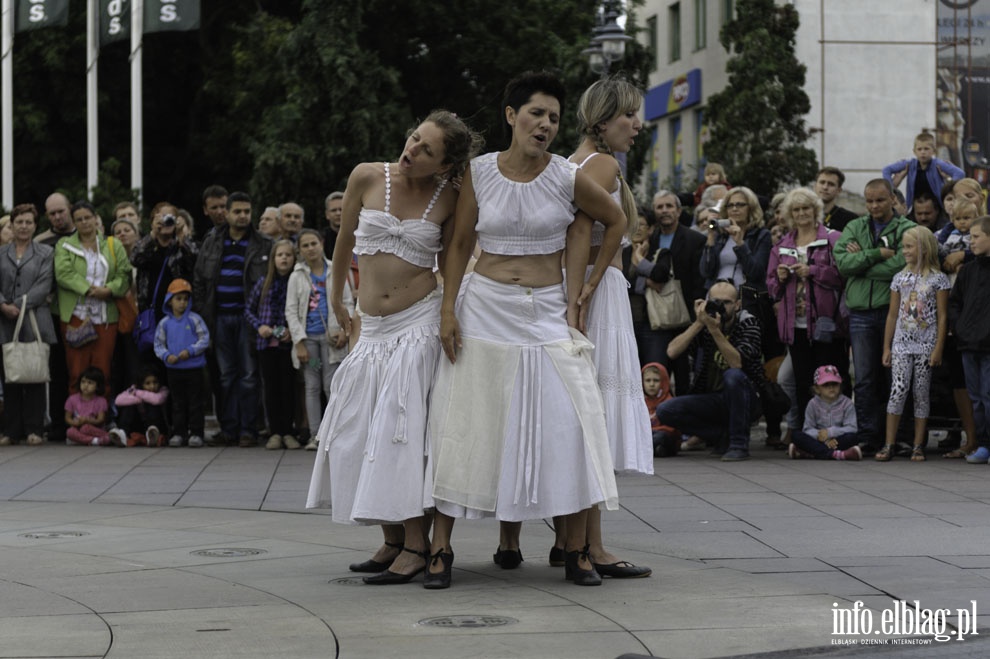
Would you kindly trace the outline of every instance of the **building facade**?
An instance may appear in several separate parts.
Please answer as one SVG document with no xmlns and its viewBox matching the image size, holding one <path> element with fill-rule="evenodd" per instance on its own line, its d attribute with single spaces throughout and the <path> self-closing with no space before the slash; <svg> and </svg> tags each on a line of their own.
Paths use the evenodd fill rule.
<svg viewBox="0 0 990 659">
<path fill-rule="evenodd" d="M 805 89 L 812 105 L 806 121 L 811 133 L 808 146 L 814 150 L 821 165 L 837 166 L 847 174 L 846 191 L 860 193 L 867 181 L 880 175 L 881 169 L 890 162 L 911 156 L 913 137 L 925 128 L 935 133 L 937 100 L 938 19 L 951 6 L 965 3 L 941 0 L 789 0 L 799 12 L 800 20 L 794 54 L 807 68 Z M 645 196 L 662 187 L 691 190 L 703 174 L 707 134 L 703 116 L 709 97 L 727 86 L 726 62 L 729 56 L 719 41 L 720 29 L 733 18 L 737 0 L 647 0 L 636 12 L 646 29 L 640 37 L 655 54 L 655 69 L 651 74 L 644 107 L 644 120 L 650 128 L 651 150 Z"/>
</svg>

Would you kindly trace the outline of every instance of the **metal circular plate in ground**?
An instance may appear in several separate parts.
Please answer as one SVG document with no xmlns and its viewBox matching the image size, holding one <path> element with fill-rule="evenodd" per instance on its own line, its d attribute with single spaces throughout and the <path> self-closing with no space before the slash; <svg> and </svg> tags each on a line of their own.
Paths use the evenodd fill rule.
<svg viewBox="0 0 990 659">
<path fill-rule="evenodd" d="M 198 550 L 190 552 L 191 555 L 201 556 L 215 558 L 237 558 L 258 555 L 267 553 L 266 550 L 250 548 L 214 548 L 210 549 Z"/>
<path fill-rule="evenodd" d="M 418 622 L 418 625 L 445 628 L 487 628 L 503 626 L 514 624 L 519 620 L 506 616 L 480 615 L 450 615 L 424 619 Z"/>
<path fill-rule="evenodd" d="M 21 537 L 33 539 L 46 539 L 67 538 L 87 536 L 90 533 L 81 531 L 43 531 L 39 532 L 30 532 L 19 534 Z"/>
</svg>

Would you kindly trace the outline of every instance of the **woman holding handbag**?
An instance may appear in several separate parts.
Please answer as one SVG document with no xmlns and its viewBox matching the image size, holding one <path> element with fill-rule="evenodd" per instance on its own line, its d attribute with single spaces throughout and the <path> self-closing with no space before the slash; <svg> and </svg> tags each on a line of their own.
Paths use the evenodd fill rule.
<svg viewBox="0 0 990 659">
<path fill-rule="evenodd" d="M 0 247 L 0 343 L 8 343 L 16 339 L 23 342 L 36 341 L 35 326 L 44 343 L 55 344 L 57 339 L 51 315 L 48 311 L 47 297 L 51 289 L 53 273 L 53 247 L 32 241 L 36 228 L 38 212 L 33 204 L 19 204 L 11 212 L 14 241 Z M 0 437 L 0 445 L 16 443 L 25 438 L 28 445 L 42 445 L 45 410 L 45 382 L 23 383 L 7 382 L 5 386 L 6 426 L 4 435 Z M 14 337 L 17 320 L 24 316 L 20 336 Z M 36 323 L 30 322 L 30 316 L 34 316 Z M 48 368 L 47 359 L 43 369 Z"/>
<path fill-rule="evenodd" d="M 100 221 L 93 206 L 82 200 L 71 207 L 76 234 L 60 239 L 56 246 L 54 259 L 60 319 L 65 340 L 66 359 L 71 392 L 76 393 L 76 385 L 83 370 L 90 366 L 98 367 L 108 380 L 117 331 L 118 311 L 113 299 L 125 296 L 131 284 L 131 266 L 124 247 L 117 241 L 110 243 L 99 235 L 98 226 Z"/>
<path fill-rule="evenodd" d="M 832 251 L 841 234 L 823 225 L 823 203 L 817 195 L 805 188 L 798 188 L 789 192 L 781 204 L 781 211 L 792 229 L 772 249 L 766 274 L 767 287 L 772 299 L 778 301 L 777 330 L 791 357 L 795 381 L 799 422 L 792 432 L 803 429 L 804 410 L 812 397 L 811 390 L 814 371 L 820 366 L 840 363 L 846 340 L 839 336 L 837 324 L 839 296 L 842 290 L 842 282 Z"/>
</svg>

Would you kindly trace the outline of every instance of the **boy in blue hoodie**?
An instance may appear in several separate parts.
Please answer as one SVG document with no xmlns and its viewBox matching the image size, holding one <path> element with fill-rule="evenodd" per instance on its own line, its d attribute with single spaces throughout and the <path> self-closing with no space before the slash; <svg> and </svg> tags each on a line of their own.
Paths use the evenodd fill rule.
<svg viewBox="0 0 990 659">
<path fill-rule="evenodd" d="M 203 447 L 204 415 L 202 388 L 202 369 L 206 362 L 204 354 L 209 344 L 209 333 L 203 318 L 190 310 L 192 287 L 185 279 L 174 279 L 169 285 L 164 303 L 165 316 L 157 326 L 154 344 L 155 354 L 165 363 L 169 387 L 172 393 L 172 436 L 169 441 L 170 447 L 181 447 L 188 436 L 188 447 Z"/>
</svg>

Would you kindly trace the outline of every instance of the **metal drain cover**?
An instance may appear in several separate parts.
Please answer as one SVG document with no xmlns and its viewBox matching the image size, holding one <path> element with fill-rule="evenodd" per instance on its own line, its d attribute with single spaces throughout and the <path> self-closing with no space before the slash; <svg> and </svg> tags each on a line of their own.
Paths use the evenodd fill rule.
<svg viewBox="0 0 990 659">
<path fill-rule="evenodd" d="M 211 549 L 198 550 L 190 552 L 191 555 L 218 558 L 234 558 L 258 555 L 267 553 L 267 550 L 248 548 L 215 548 Z"/>
<path fill-rule="evenodd" d="M 66 538 L 87 536 L 90 533 L 81 531 L 41 531 L 39 532 L 31 532 L 19 534 L 22 537 L 33 539 L 45 539 Z"/>
<path fill-rule="evenodd" d="M 424 619 L 419 621 L 417 625 L 446 628 L 486 628 L 504 626 L 514 624 L 519 621 L 511 617 L 504 616 L 482 615 L 451 615 Z"/>
</svg>

